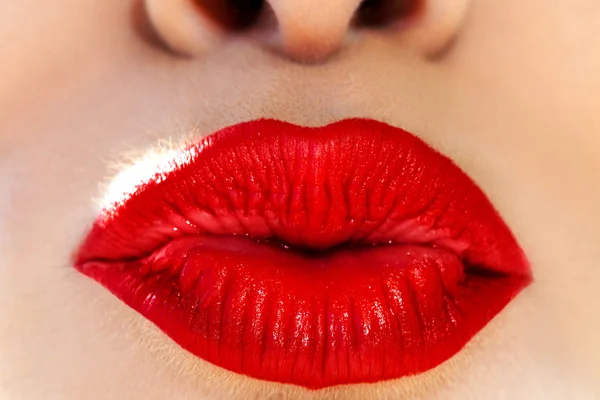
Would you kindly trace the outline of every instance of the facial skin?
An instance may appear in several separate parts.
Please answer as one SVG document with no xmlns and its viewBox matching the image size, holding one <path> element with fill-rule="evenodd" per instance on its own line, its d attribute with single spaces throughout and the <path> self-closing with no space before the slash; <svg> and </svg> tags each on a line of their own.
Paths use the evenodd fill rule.
<svg viewBox="0 0 600 400">
<path fill-rule="evenodd" d="M 51 5 L 25 0 L 0 3 L 0 39 L 2 43 L 0 82 L 0 399 L 205 399 L 304 398 L 543 399 L 590 399 L 600 395 L 600 244 L 600 10 L 600 2 L 593 0 L 429 1 L 420 18 L 392 29 L 360 29 L 347 24 L 359 1 L 336 0 L 333 8 L 314 0 L 272 0 L 275 18 L 251 32 L 234 34 L 218 30 L 183 2 L 147 1 L 152 21 L 146 21 L 140 1 L 55 0 Z M 532 264 L 535 281 L 451 360 L 419 376 L 368 385 L 353 385 L 312 392 L 298 387 L 255 380 L 216 368 L 182 350 L 151 323 L 123 304 L 104 288 L 72 269 L 72 255 L 96 216 L 111 177 L 149 152 L 196 140 L 223 127 L 264 116 L 304 125 L 321 125 L 347 117 L 370 117 L 407 129 L 454 159 L 485 191 L 518 238 Z M 147 29 L 153 23 L 166 45 L 190 56 L 184 57 L 166 49 Z"/>
</svg>

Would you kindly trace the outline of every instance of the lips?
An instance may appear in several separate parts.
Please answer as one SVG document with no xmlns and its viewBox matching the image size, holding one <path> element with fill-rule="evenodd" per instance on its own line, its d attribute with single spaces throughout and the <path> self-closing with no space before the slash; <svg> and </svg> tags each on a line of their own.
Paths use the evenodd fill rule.
<svg viewBox="0 0 600 400">
<path fill-rule="evenodd" d="M 154 323 L 184 349 L 220 367 L 260 379 L 294 384 L 316 389 L 339 384 L 380 381 L 427 371 L 454 355 L 532 280 L 528 262 L 512 234 L 481 190 L 453 162 L 407 132 L 376 121 L 352 119 L 317 128 L 307 128 L 273 120 L 252 121 L 224 129 L 177 153 L 170 161 L 121 200 L 104 209 L 78 251 L 75 268 L 103 285 L 120 299 Z"/>
</svg>

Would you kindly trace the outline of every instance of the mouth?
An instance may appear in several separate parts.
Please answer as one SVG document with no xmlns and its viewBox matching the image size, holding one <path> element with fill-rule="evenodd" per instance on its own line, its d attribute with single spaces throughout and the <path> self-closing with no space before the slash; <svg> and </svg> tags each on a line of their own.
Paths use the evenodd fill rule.
<svg viewBox="0 0 600 400">
<path fill-rule="evenodd" d="M 169 163 L 119 201 L 104 209 L 78 251 L 74 267 L 98 282 L 153 323 L 186 350 L 217 366 L 255 378 L 317 389 L 335 385 L 386 380 L 427 371 L 453 356 L 531 281 L 530 265 L 513 235 L 479 187 L 449 159 L 408 132 L 376 121 L 353 118 L 313 129 L 274 120 L 251 121 L 226 128 L 177 153 Z"/>
</svg>

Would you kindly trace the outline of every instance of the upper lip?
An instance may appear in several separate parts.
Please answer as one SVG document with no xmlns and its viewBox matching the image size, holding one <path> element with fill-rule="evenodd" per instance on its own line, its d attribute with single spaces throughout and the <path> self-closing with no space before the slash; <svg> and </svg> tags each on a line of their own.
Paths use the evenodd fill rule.
<svg viewBox="0 0 600 400">
<path fill-rule="evenodd" d="M 75 256 L 77 268 L 101 282 L 130 305 L 150 318 L 185 347 L 205 358 L 222 366 L 258 377 L 318 387 L 338 383 L 369 381 L 416 372 L 434 366 L 459 348 L 515 295 L 531 279 L 528 262 L 512 234 L 478 186 L 451 161 L 409 133 L 372 120 L 352 119 L 319 128 L 304 128 L 274 120 L 253 121 L 225 129 L 179 152 L 166 170 L 157 171 L 152 178 L 138 185 L 125 200 L 105 208 Z M 192 245 L 185 241 L 210 235 L 247 237 L 279 242 L 288 247 L 319 252 L 345 247 L 386 246 L 418 246 L 449 254 L 461 261 L 466 271 L 483 271 L 519 279 L 485 310 L 473 311 L 487 314 L 479 319 L 472 317 L 462 332 L 446 350 L 428 350 L 437 356 L 401 372 L 371 376 L 367 372 L 312 380 L 306 378 L 283 378 L 273 371 L 236 368 L 196 348 L 174 331 L 175 322 L 163 321 L 147 310 L 144 305 L 123 287 L 114 276 L 117 269 L 137 278 L 136 287 L 146 283 L 147 276 L 138 271 L 160 259 L 172 264 L 188 255 Z M 188 253 L 177 253 L 182 246 Z"/>
</svg>

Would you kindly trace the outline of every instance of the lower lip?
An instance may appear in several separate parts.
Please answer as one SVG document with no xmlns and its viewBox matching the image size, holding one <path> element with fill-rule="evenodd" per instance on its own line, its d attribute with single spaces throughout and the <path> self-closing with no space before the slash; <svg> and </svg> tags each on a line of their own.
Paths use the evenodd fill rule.
<svg viewBox="0 0 600 400">
<path fill-rule="evenodd" d="M 184 164 L 174 163 L 171 171 L 162 172 L 136 189 L 125 202 L 106 209 L 81 247 L 75 266 L 82 272 L 100 282 L 124 302 L 145 316 L 186 350 L 221 367 L 256 378 L 299 385 L 314 389 L 340 384 L 380 381 L 418 373 L 432 368 L 454 355 L 531 281 L 529 267 L 513 236 L 476 185 L 447 159 L 410 134 L 374 121 L 352 120 L 313 130 L 274 121 L 259 121 L 230 128 L 227 135 L 217 134 L 209 146 L 204 143 L 183 151 Z M 236 174 L 253 172 L 246 163 L 263 170 L 271 167 L 256 161 L 277 151 L 263 134 L 289 146 L 294 141 L 311 146 L 312 166 L 298 167 L 304 159 L 280 155 L 279 161 L 297 164 L 266 184 L 274 188 L 274 179 L 295 181 L 294 175 L 319 166 L 332 173 L 313 175 L 322 180 L 335 175 L 336 168 L 344 172 L 360 169 L 360 165 L 401 150 L 415 153 L 414 165 L 405 164 L 410 171 L 382 171 L 385 186 L 393 186 L 400 174 L 420 184 L 430 169 L 447 174 L 445 186 L 466 198 L 450 199 L 444 211 L 437 211 L 438 228 L 427 227 L 423 204 L 412 205 L 423 215 L 402 218 L 381 232 L 377 230 L 393 212 L 373 218 L 384 204 L 385 193 L 381 191 L 377 205 L 360 185 L 336 198 L 336 193 L 322 193 L 322 181 L 311 182 L 314 188 L 298 194 L 305 209 L 295 206 L 294 187 L 284 200 L 287 214 L 272 219 L 273 205 L 253 211 L 247 186 L 240 191 L 246 195 L 242 207 L 235 203 Z M 197 183 L 205 161 L 211 165 L 211 174 L 217 174 L 214 160 L 229 150 L 237 161 L 221 167 L 217 191 L 231 194 L 226 206 L 209 193 L 215 187 Z M 333 144 L 355 133 L 359 145 L 389 135 L 390 142 L 377 145 L 383 155 L 345 146 L 320 147 L 316 132 Z M 339 210 L 354 204 L 363 209 L 355 215 L 371 215 L 374 225 L 354 236 L 369 218 L 337 220 Z M 201 201 L 193 202 L 201 193 L 219 212 L 201 213 Z M 257 160 L 243 160 L 242 148 L 258 154 Z M 324 216 L 316 223 L 310 219 L 315 215 Z M 395 204 L 410 197 L 390 199 Z M 446 228 L 438 221 L 444 219 L 450 221 Z M 245 184 L 254 185 L 259 174 Z M 183 225 L 176 217 L 189 217 Z M 366 169 L 363 181 L 371 179 Z M 478 210 L 461 209 L 476 205 Z M 440 193 L 442 198 L 456 194 Z M 248 130 L 254 131 L 249 142 Z M 281 134 L 292 129 L 293 135 Z"/>
</svg>

